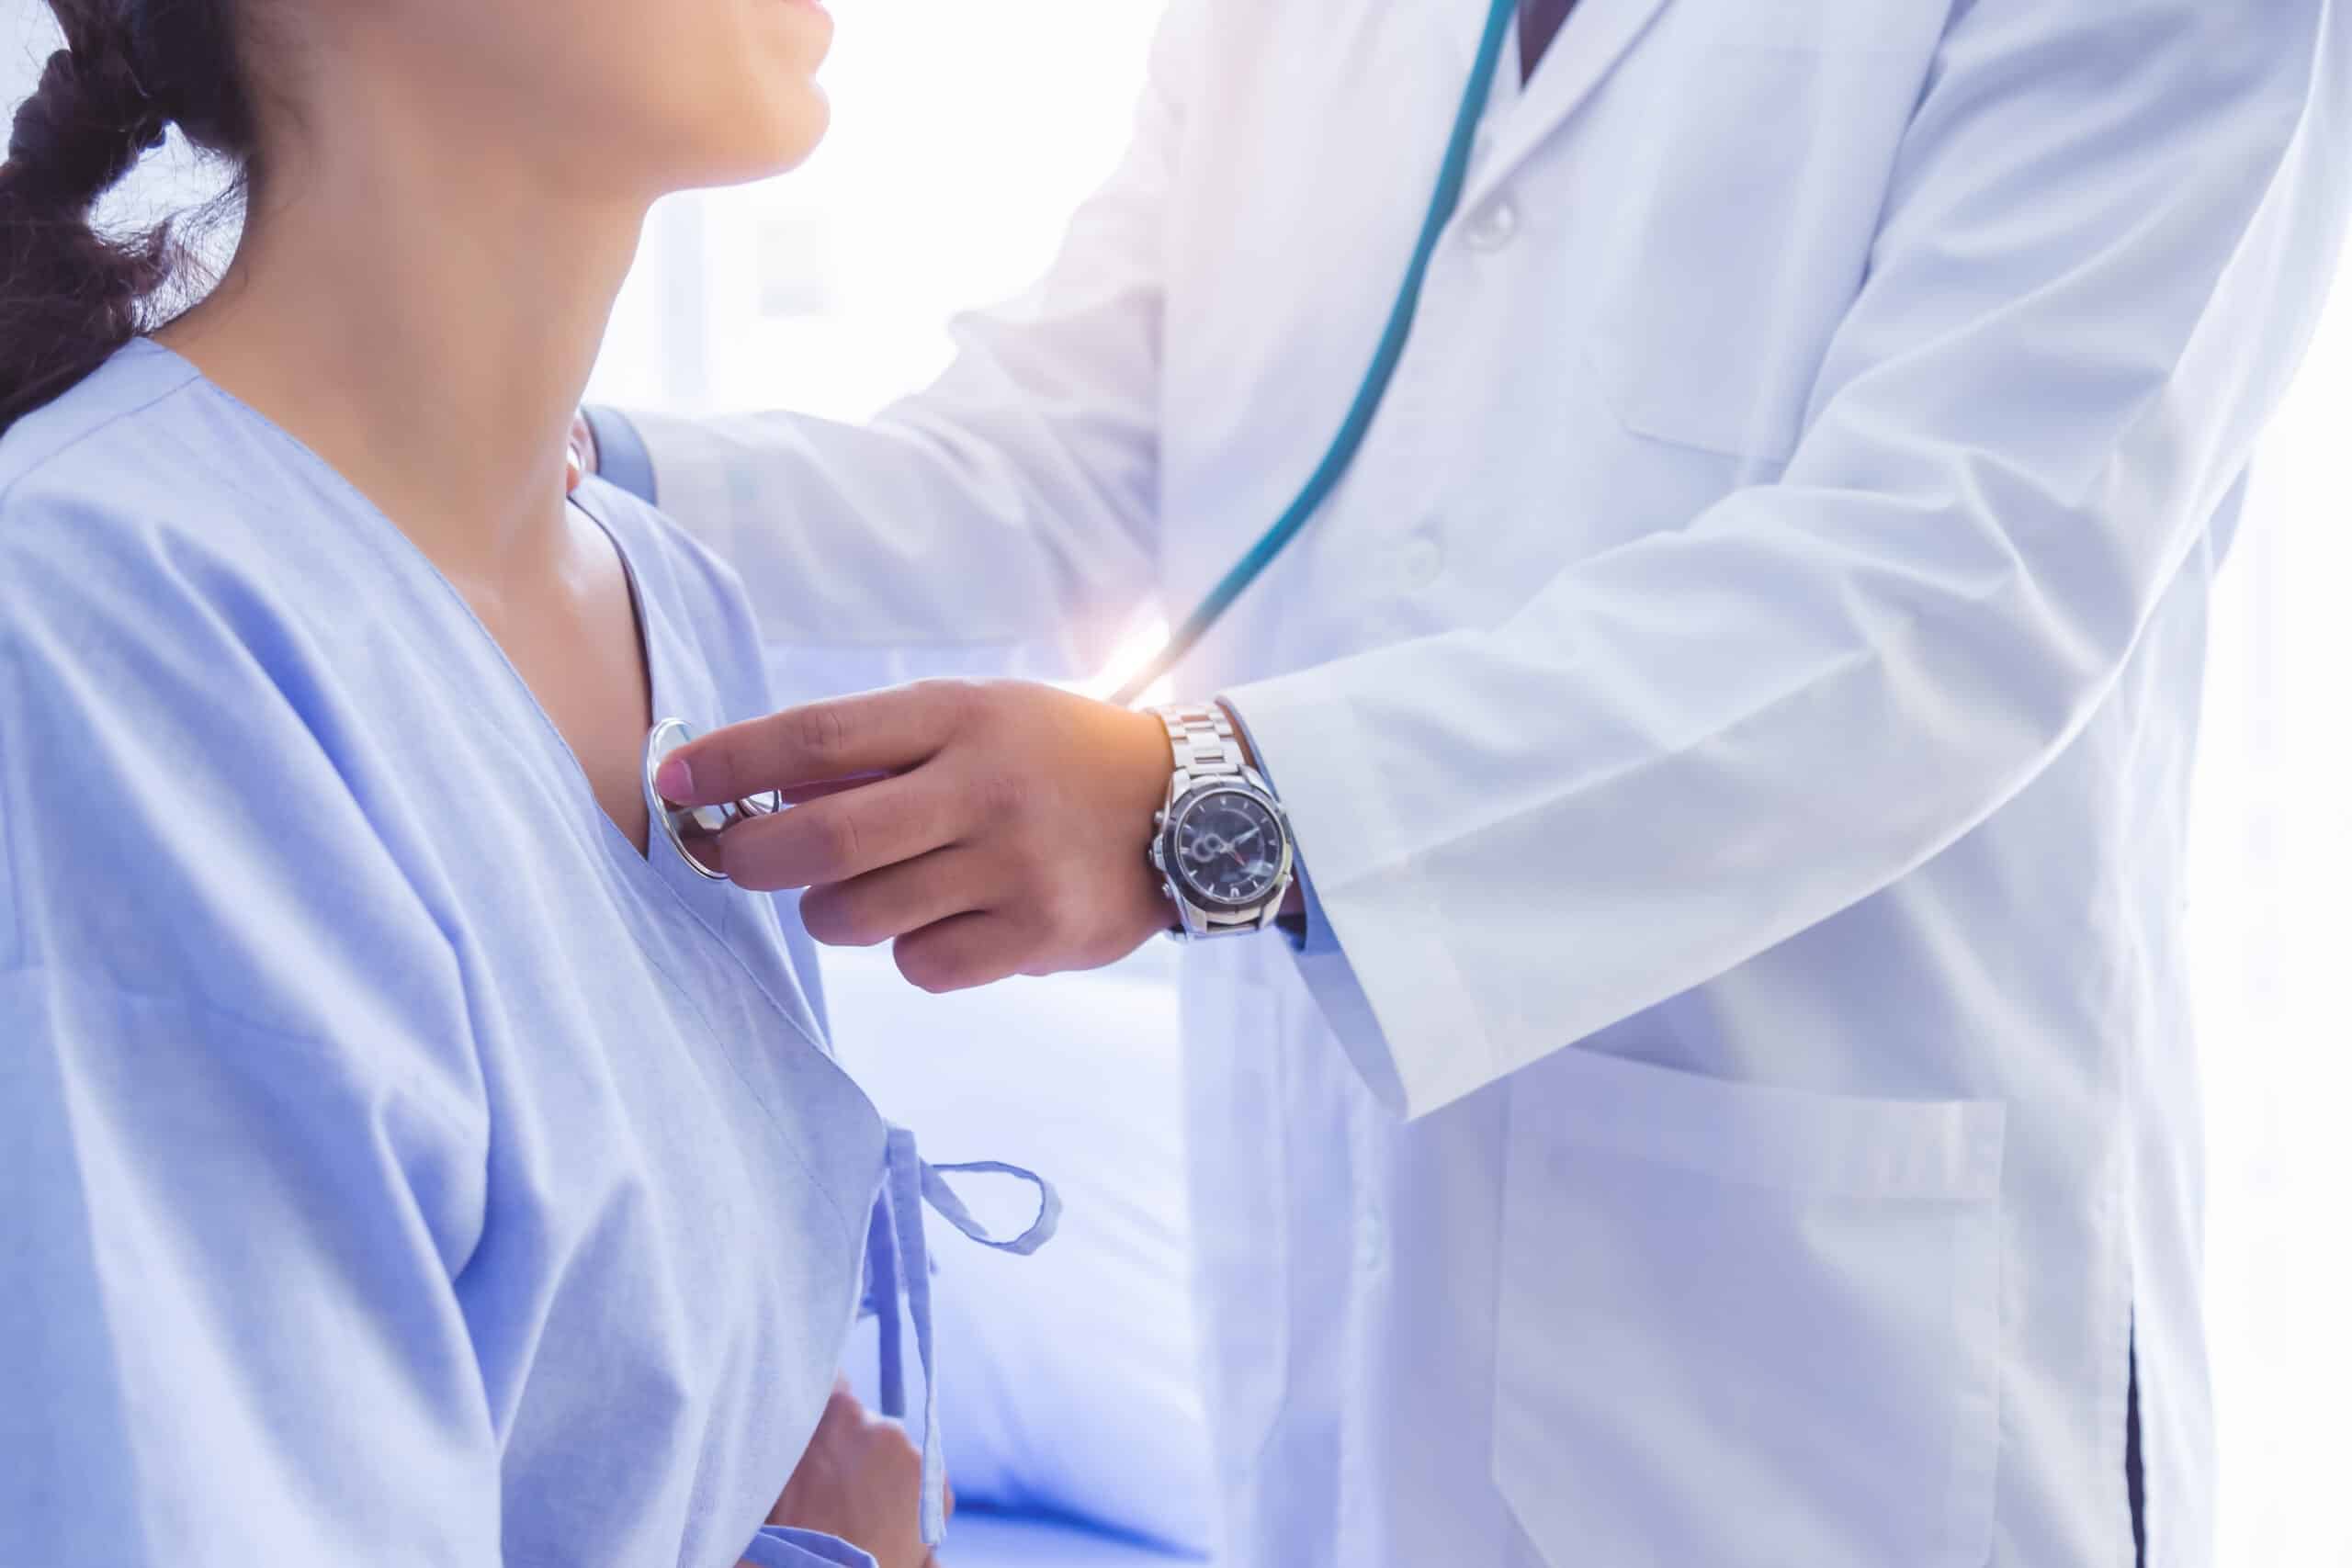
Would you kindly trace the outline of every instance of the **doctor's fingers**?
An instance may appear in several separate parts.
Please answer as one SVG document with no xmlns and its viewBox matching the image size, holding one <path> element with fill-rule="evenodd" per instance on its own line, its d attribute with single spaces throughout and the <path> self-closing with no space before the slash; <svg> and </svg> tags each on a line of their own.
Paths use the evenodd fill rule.
<svg viewBox="0 0 2352 1568">
<path fill-rule="evenodd" d="M 1019 922 L 995 912 L 961 913 L 899 938 L 894 945 L 894 962 L 904 978 L 922 991 L 937 994 L 973 988 L 1024 973 L 1024 961 L 1036 946 L 1034 938 Z"/>
<path fill-rule="evenodd" d="M 765 792 L 861 775 L 890 774 L 914 767 L 936 754 L 957 731 L 981 700 L 973 683 L 938 680 L 803 705 L 714 730 L 671 753 L 657 773 L 656 788 L 668 801 L 683 806 L 718 804 Z"/>
<path fill-rule="evenodd" d="M 957 844 L 841 882 L 811 886 L 802 899 L 800 912 L 804 926 L 818 942 L 835 947 L 871 947 L 959 914 L 984 909 L 1007 896 L 1002 874 L 991 876 L 989 854 L 979 848 Z"/>
<path fill-rule="evenodd" d="M 756 890 L 809 887 L 848 881 L 948 846 L 962 838 L 973 817 L 970 801 L 934 768 L 924 769 L 832 794 L 769 816 L 747 818 L 728 829 L 717 842 L 721 871 L 735 884 Z"/>
</svg>

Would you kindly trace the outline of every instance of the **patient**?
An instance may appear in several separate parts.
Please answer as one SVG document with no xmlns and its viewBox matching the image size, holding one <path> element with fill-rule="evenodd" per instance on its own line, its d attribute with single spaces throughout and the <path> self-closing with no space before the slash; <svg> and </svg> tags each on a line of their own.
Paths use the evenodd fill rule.
<svg viewBox="0 0 2352 1568">
<path fill-rule="evenodd" d="M 830 1055 L 794 908 L 705 879 L 650 828 L 640 747 L 657 716 L 705 728 L 768 708 L 751 620 L 732 580 L 657 516 L 592 483 L 568 502 L 566 430 L 649 204 L 666 191 L 783 170 L 820 137 L 827 17 L 797 0 L 51 0 L 67 41 L 16 118 L 0 191 L 0 1563 L 605 1564 L 864 1562 L 820 1530 L 848 1531 L 890 1568 L 922 1563 L 912 1450 L 831 1392 L 842 1337 L 858 1303 L 876 1191 L 901 1149 Z M 101 239 L 89 211 L 174 125 L 240 176 L 247 220 L 219 287 L 165 321 L 194 284 L 168 234 Z"/>
</svg>

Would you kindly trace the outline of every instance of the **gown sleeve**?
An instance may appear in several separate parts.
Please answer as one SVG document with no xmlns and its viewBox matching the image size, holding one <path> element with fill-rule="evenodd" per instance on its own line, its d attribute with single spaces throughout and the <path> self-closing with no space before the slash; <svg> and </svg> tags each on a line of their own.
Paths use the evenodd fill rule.
<svg viewBox="0 0 2352 1568">
<path fill-rule="evenodd" d="M 500 1560 L 500 1460 L 481 1370 L 454 1283 L 481 1232 L 488 1121 L 447 940 L 431 926 L 300 709 L 305 689 L 293 637 L 240 585 L 182 592 L 206 563 L 163 559 L 119 529 L 24 525 L 21 507 L 0 513 L 0 1564 L 130 1568 L 193 1563 L 495 1565 Z"/>
<path fill-rule="evenodd" d="M 837 1538 L 797 1529 L 772 1526 L 763 1528 L 747 1550 L 741 1562 L 752 1568 L 876 1568 L 873 1557 Z"/>
</svg>

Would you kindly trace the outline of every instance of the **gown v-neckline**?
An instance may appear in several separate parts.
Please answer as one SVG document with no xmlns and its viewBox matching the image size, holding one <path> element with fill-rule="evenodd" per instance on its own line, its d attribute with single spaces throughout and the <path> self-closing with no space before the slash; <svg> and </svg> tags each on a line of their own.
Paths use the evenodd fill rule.
<svg viewBox="0 0 2352 1568">
<path fill-rule="evenodd" d="M 625 880 L 644 891 L 663 890 L 708 923 L 712 913 L 703 906 L 707 880 L 690 867 L 664 868 L 662 840 L 657 825 L 649 821 L 648 847 L 643 853 L 606 810 L 585 765 L 507 651 L 456 583 L 383 509 L 300 437 L 212 378 L 186 356 L 150 337 L 136 341 L 178 366 L 200 387 L 286 446 L 302 468 L 340 495 L 367 525 L 388 565 L 445 600 L 473 633 L 538 724 L 550 761 L 578 807 L 593 818 L 584 827 Z M 674 682 L 645 596 L 639 569 L 618 530 L 600 510 L 591 486 L 584 486 L 567 501 L 598 528 L 613 548 L 628 582 L 645 686 L 654 720 L 671 713 Z"/>
</svg>

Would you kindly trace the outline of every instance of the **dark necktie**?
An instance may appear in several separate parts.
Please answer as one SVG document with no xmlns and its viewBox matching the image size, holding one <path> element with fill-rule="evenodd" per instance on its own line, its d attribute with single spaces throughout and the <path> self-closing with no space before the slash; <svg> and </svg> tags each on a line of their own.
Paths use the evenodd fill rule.
<svg viewBox="0 0 2352 1568">
<path fill-rule="evenodd" d="M 1538 63 L 1554 40 L 1576 4 L 1576 0 L 1520 0 L 1521 51 L 1523 81 L 1532 77 Z"/>
</svg>

